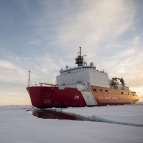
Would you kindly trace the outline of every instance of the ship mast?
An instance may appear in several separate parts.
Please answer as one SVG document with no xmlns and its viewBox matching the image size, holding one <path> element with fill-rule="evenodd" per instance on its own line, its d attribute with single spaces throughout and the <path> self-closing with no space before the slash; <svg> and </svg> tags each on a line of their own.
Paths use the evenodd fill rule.
<svg viewBox="0 0 143 143">
<path fill-rule="evenodd" d="M 30 85 L 30 71 L 29 69 L 29 73 L 28 84 L 28 88 Z"/>
<path fill-rule="evenodd" d="M 79 51 L 80 55 L 78 56 L 81 56 L 81 47 L 79 47 L 80 49 L 80 53 Z"/>
<path fill-rule="evenodd" d="M 87 55 L 83 55 L 82 57 L 81 52 L 81 47 L 79 47 L 79 53 L 78 51 L 79 54 L 77 58 L 75 58 L 76 62 L 74 63 L 77 64 L 79 66 L 83 66 L 84 64 L 83 57 Z"/>
</svg>

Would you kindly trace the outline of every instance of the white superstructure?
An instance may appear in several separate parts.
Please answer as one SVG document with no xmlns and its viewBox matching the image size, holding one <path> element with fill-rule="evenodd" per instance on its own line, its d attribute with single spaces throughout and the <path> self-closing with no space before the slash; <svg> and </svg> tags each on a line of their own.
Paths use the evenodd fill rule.
<svg viewBox="0 0 143 143">
<path fill-rule="evenodd" d="M 97 70 L 96 69 L 94 66 L 80 66 L 78 67 L 67 69 L 60 71 L 60 76 L 59 74 L 56 78 L 58 86 L 59 85 L 76 85 L 78 83 L 87 83 L 91 85 L 104 87 L 108 87 L 109 89 L 109 85 L 108 74 Z"/>
<path fill-rule="evenodd" d="M 100 71 L 96 69 L 93 62 L 90 63 L 90 65 L 87 65 L 87 62 L 83 61 L 83 56 L 81 56 L 81 48 L 80 46 L 80 51 L 78 57 L 75 59 L 78 66 L 73 68 L 69 68 L 67 65 L 65 68 L 60 70 L 60 75 L 56 76 L 57 85 L 62 89 L 62 88 L 64 89 L 66 87 L 74 87 L 78 88 L 82 90 L 87 89 L 89 85 L 98 86 L 100 87 L 113 88 L 124 90 L 129 90 L 129 88 L 125 86 L 124 81 L 122 78 L 112 78 L 112 80 L 109 80 L 108 75 L 108 74 L 103 71 Z M 120 83 L 116 80 L 120 80 L 121 84 L 118 84 Z M 85 86 L 80 86 L 80 85 L 84 85 Z"/>
</svg>

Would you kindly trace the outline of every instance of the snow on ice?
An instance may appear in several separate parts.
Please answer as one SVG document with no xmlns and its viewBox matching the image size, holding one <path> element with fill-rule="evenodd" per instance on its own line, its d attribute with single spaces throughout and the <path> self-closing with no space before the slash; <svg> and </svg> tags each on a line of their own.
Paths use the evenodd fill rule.
<svg viewBox="0 0 143 143">
<path fill-rule="evenodd" d="M 65 120 L 51 119 L 46 119 L 38 118 L 34 116 L 25 110 L 34 109 L 29 106 L 0 106 L 0 143 L 68 143 L 102 143 L 122 143 L 120 142 L 127 143 L 143 143 L 143 104 L 139 104 L 137 105 L 131 105 L 113 106 L 91 107 L 75 108 L 71 108 L 63 109 L 62 112 L 79 116 L 83 117 L 86 119 L 91 119 L 88 121 Z M 51 109 L 54 110 L 60 111 L 60 109 Z M 127 123 L 126 126 L 122 124 Z"/>
</svg>

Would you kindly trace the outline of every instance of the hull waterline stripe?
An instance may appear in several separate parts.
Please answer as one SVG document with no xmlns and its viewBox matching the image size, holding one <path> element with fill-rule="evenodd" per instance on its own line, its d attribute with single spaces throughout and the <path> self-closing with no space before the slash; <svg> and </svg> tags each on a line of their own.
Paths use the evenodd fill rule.
<svg viewBox="0 0 143 143">
<path fill-rule="evenodd" d="M 93 97 L 91 90 L 90 93 L 95 103 L 95 105 L 99 105 L 98 104 L 94 96 Z"/>
</svg>

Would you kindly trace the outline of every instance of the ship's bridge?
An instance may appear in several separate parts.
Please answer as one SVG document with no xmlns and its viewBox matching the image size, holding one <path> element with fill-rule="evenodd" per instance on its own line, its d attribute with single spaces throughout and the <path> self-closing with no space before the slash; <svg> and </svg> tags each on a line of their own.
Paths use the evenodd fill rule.
<svg viewBox="0 0 143 143">
<path fill-rule="evenodd" d="M 105 87 L 109 87 L 109 85 L 108 74 L 103 71 L 100 71 L 96 70 L 96 67 L 88 66 L 79 66 L 81 67 L 76 67 L 60 71 L 60 76 L 59 74 L 56 78 L 58 86 L 59 85 L 74 85 L 78 83 L 90 83 L 88 84 L 98 86 Z"/>
<path fill-rule="evenodd" d="M 59 74 L 56 78 L 58 86 L 59 85 L 67 86 L 71 85 L 75 85 L 81 83 L 87 83 L 91 85 L 99 86 L 103 87 L 107 87 L 111 86 L 109 84 L 108 74 L 103 71 L 100 71 L 96 69 L 93 62 L 90 63 L 90 65 L 87 65 L 87 63 L 83 61 L 83 56 L 81 56 L 81 47 L 80 50 L 78 57 L 74 60 L 76 60 L 77 67 L 69 68 L 67 65 L 65 69 L 61 69 L 60 72 L 60 76 Z"/>
<path fill-rule="evenodd" d="M 104 87 L 109 87 L 109 85 L 108 74 L 103 71 L 99 71 L 95 69 L 97 68 L 90 66 L 81 66 L 79 67 L 71 68 L 69 69 L 60 71 L 60 76 L 59 74 L 56 78 L 58 86 L 59 85 L 73 85 L 79 83 L 90 83 L 90 85 L 92 85 Z"/>
</svg>

